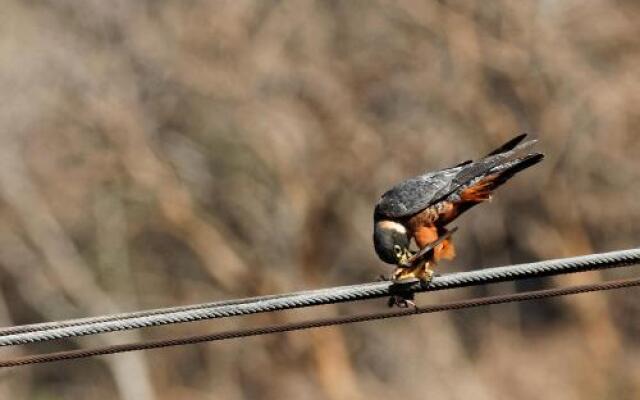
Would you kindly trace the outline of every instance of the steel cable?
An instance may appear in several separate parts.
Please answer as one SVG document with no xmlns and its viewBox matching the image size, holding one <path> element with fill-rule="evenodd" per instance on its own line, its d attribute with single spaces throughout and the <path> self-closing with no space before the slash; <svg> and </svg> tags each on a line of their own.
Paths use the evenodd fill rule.
<svg viewBox="0 0 640 400">
<path fill-rule="evenodd" d="M 0 331 L 0 346 L 7 346 L 47 341 L 71 337 L 90 335 L 162 325 L 228 317 L 338 303 L 385 297 L 396 294 L 400 288 L 404 294 L 447 289 L 469 286 L 598 269 L 612 268 L 640 263 L 640 248 L 598 254 L 476 270 L 449 274 L 435 278 L 426 286 L 417 283 L 400 287 L 389 282 L 375 282 L 362 284 L 235 300 L 144 311 L 29 325 L 5 328 Z"/>
<path fill-rule="evenodd" d="M 66 360 L 71 360 L 103 355 L 134 351 L 233 339 L 316 328 L 330 326 L 385 319 L 454 310 L 458 310 L 483 306 L 500 304 L 518 301 L 528 301 L 575 294 L 640 286 L 640 278 L 636 278 L 585 285 L 525 292 L 464 300 L 455 302 L 380 313 L 338 317 L 262 327 L 221 332 L 217 333 L 179 338 L 109 346 L 85 350 L 74 350 L 38 355 L 27 356 L 8 360 L 0 361 L 0 368 L 12 367 Z"/>
</svg>

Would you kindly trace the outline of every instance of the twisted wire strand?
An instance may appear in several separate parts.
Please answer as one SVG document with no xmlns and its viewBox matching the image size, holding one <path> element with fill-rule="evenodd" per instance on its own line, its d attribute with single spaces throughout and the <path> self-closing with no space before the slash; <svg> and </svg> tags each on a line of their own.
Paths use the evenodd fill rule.
<svg viewBox="0 0 640 400">
<path fill-rule="evenodd" d="M 449 274 L 435 278 L 426 286 L 419 283 L 399 286 L 389 282 L 374 282 L 362 284 L 234 300 L 136 312 L 6 328 L 0 331 L 0 346 L 7 346 L 48 341 L 79 336 L 90 335 L 170 324 L 221 318 L 267 312 L 385 297 L 400 293 L 407 295 L 420 292 L 440 290 L 491 283 L 599 269 L 619 267 L 640 263 L 640 248 L 605 253 L 484 269 Z"/>
<path fill-rule="evenodd" d="M 208 342 L 263 335 L 354 323 L 454 310 L 458 310 L 483 306 L 500 304 L 518 301 L 536 300 L 560 296 L 640 286 L 640 278 L 620 280 L 593 284 L 550 289 L 470 299 L 454 302 L 387 312 L 329 318 L 255 328 L 227 331 L 205 335 L 190 336 L 179 338 L 109 346 L 84 350 L 73 350 L 39 355 L 35 355 L 0 361 L 0 368 L 13 367 L 67 360 L 72 360 L 110 354 Z"/>
</svg>

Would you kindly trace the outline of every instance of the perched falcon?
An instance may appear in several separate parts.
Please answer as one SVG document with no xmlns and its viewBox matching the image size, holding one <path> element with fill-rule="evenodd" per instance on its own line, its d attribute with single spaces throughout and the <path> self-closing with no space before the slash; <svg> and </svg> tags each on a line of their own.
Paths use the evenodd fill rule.
<svg viewBox="0 0 640 400">
<path fill-rule="evenodd" d="M 441 259 L 452 259 L 456 254 L 446 226 L 466 210 L 480 203 L 490 199 L 494 190 L 519 172 L 539 162 L 544 158 L 544 154 L 526 151 L 537 141 L 522 142 L 527 134 L 522 134 L 512 139 L 483 158 L 475 161 L 465 161 L 453 167 L 423 174 L 400 183 L 382 195 L 375 208 L 374 215 L 374 233 L 373 238 L 376 253 L 384 262 L 398 266 L 391 277 L 395 281 L 403 281 L 410 279 L 430 280 L 433 266 Z M 415 255 L 410 249 L 411 238 L 420 249 L 424 249 L 440 238 L 439 243 L 435 243 L 428 256 L 417 263 Z"/>
</svg>

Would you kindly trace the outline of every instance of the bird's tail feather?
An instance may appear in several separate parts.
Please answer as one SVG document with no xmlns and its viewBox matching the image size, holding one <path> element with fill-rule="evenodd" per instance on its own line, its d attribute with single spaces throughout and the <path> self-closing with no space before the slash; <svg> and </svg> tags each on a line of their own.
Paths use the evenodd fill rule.
<svg viewBox="0 0 640 400">
<path fill-rule="evenodd" d="M 498 148 L 485 157 L 472 163 L 465 167 L 466 163 L 461 165 L 465 168 L 455 177 L 455 184 L 463 185 L 473 180 L 478 177 L 485 176 L 495 170 L 497 170 L 505 166 L 509 166 L 513 163 L 519 163 L 519 160 L 527 158 L 529 156 L 521 156 L 525 151 L 537 143 L 537 140 L 531 140 L 521 143 L 525 136 L 524 134 L 509 141 Z"/>
<path fill-rule="evenodd" d="M 488 157 L 503 153 L 514 149 L 527 135 L 527 133 L 523 133 L 511 139 L 502 145 L 485 156 L 486 157 Z"/>
<path fill-rule="evenodd" d="M 496 175 L 494 180 L 498 186 L 499 185 L 505 182 L 516 174 L 536 164 L 544 159 L 544 155 L 541 153 L 531 153 L 495 167 L 490 171 L 490 175 Z"/>
<path fill-rule="evenodd" d="M 492 168 L 487 175 L 465 189 L 461 193 L 461 198 L 465 201 L 473 203 L 481 202 L 490 199 L 494 190 L 506 182 L 516 174 L 540 162 L 545 156 L 540 153 L 532 153 L 509 161 Z"/>
</svg>

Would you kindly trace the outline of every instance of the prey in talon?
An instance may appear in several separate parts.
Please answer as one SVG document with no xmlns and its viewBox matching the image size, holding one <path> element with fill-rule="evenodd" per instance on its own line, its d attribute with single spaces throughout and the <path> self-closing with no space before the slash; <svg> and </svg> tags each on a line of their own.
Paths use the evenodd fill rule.
<svg viewBox="0 0 640 400">
<path fill-rule="evenodd" d="M 415 294 L 415 285 L 423 286 L 429 283 L 433 276 L 433 273 L 429 266 L 433 259 L 434 250 L 442 243 L 450 238 L 453 233 L 457 231 L 457 227 L 449 230 L 443 235 L 433 242 L 426 246 L 418 252 L 414 254 L 405 261 L 397 266 L 396 272 L 405 269 L 404 273 L 408 278 L 394 279 L 393 284 L 390 288 L 391 296 L 388 301 L 388 307 L 397 306 L 401 308 L 416 307 L 414 300 Z"/>
<path fill-rule="evenodd" d="M 543 154 L 530 151 L 536 140 L 524 141 L 526 134 L 522 134 L 510 140 L 492 152 L 475 161 L 470 160 L 462 162 L 452 167 L 425 173 L 402 182 L 385 192 L 376 205 L 374 212 L 374 229 L 373 240 L 376 253 L 382 261 L 397 266 L 390 277 L 394 282 L 401 283 L 413 280 L 429 281 L 438 262 L 443 259 L 450 260 L 455 257 L 455 250 L 450 236 L 452 232 L 446 226 L 467 210 L 478 204 L 491 199 L 494 191 L 516 174 L 538 163 L 544 158 Z M 410 249 L 412 240 L 419 250 L 417 254 Z"/>
<path fill-rule="evenodd" d="M 399 262 L 392 276 L 392 281 L 397 284 L 410 285 L 417 282 L 424 284 L 430 282 L 433 277 L 434 272 L 430 267 L 435 264 L 434 259 L 435 252 L 441 244 L 449 240 L 452 235 L 459 229 L 456 227 L 447 231 L 438 238 L 407 258 Z"/>
</svg>

